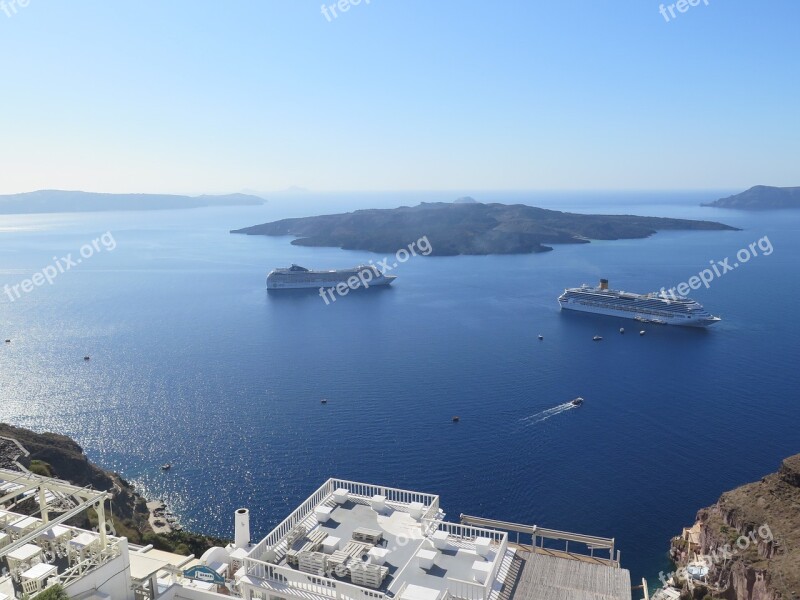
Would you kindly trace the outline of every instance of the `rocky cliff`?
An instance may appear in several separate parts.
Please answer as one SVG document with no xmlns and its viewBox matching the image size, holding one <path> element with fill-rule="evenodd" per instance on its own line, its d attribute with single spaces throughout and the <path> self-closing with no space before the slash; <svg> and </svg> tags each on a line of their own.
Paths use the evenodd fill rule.
<svg viewBox="0 0 800 600">
<path fill-rule="evenodd" d="M 16 468 L 15 461 L 36 474 L 55 477 L 80 486 L 90 486 L 96 490 L 111 491 L 113 507 L 107 506 L 106 514 L 113 515 L 114 530 L 118 535 L 127 537 L 134 544 L 152 544 L 159 549 L 200 556 L 211 546 L 225 546 L 226 540 L 183 531 L 178 531 L 162 535 L 155 534 L 149 522 L 149 511 L 145 498 L 139 495 L 132 485 L 116 473 L 104 470 L 91 462 L 84 453 L 80 445 L 69 437 L 53 433 L 39 433 L 0 422 L 0 468 Z M 72 524 L 82 527 L 90 528 L 95 525 L 93 510 L 86 518 Z M 24 513 L 25 505 L 17 508 Z M 9 440 L 17 440 L 18 445 Z"/>
<path fill-rule="evenodd" d="M 713 597 L 729 600 L 800 600 L 800 454 L 784 460 L 778 472 L 724 494 L 715 505 L 698 512 L 699 535 L 695 539 L 697 545 L 690 545 L 689 540 L 677 538 L 672 543 L 672 557 L 682 568 L 701 554 L 709 566 L 708 583 Z"/>
</svg>

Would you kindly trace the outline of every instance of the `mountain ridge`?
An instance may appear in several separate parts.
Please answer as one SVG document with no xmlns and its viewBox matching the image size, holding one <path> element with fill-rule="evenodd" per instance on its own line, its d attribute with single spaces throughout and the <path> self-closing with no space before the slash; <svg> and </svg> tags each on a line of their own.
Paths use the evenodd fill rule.
<svg viewBox="0 0 800 600">
<path fill-rule="evenodd" d="M 238 193 L 223 195 L 206 195 L 192 196 L 173 194 L 124 194 L 89 192 L 74 190 L 39 190 L 16 194 L 0 195 L 0 214 L 33 214 L 89 212 L 103 212 L 137 210 L 162 210 L 200 208 L 214 206 L 255 206 L 264 204 L 265 200 L 257 196 Z"/>
</svg>

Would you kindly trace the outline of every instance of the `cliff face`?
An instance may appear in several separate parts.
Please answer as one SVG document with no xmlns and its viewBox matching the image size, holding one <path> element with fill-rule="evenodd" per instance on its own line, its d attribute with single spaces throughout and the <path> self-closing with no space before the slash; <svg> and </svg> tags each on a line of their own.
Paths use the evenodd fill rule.
<svg viewBox="0 0 800 600">
<path fill-rule="evenodd" d="M 114 515 L 138 531 L 147 532 L 151 530 L 147 521 L 148 512 L 145 500 L 138 495 L 130 484 L 114 473 L 105 471 L 89 461 L 80 445 L 68 437 L 53 433 L 38 433 L 6 424 L 0 423 L 0 436 L 16 439 L 31 454 L 27 457 L 19 456 L 16 460 L 29 469 L 43 469 L 53 476 L 80 486 L 90 486 L 97 490 L 113 492 Z M 10 467 L 10 458 L 17 453 L 15 447 L 4 443 L 3 462 Z"/>
<path fill-rule="evenodd" d="M 748 484 L 723 495 L 714 506 L 701 510 L 697 516 L 699 524 L 699 547 L 696 552 L 707 557 L 706 562 L 710 564 L 708 582 L 717 589 L 713 596 L 733 600 L 800 600 L 800 454 L 784 460 L 778 473 L 766 476 L 759 482 Z M 682 567 L 691 559 L 685 548 L 673 544 L 673 556 Z"/>
<path fill-rule="evenodd" d="M 107 505 L 106 515 L 112 515 L 116 534 L 127 537 L 130 542 L 138 544 L 153 544 L 157 549 L 200 556 L 211 546 L 225 546 L 229 540 L 183 531 L 175 531 L 164 534 L 155 534 L 149 522 L 149 510 L 145 499 L 136 492 L 133 486 L 116 473 L 106 471 L 89 461 L 80 445 L 68 437 L 53 433 L 39 433 L 0 423 L 0 468 L 16 469 L 15 460 L 31 471 L 65 480 L 80 486 L 92 486 L 95 490 L 110 491 L 113 495 L 113 510 Z M 69 524 L 90 529 L 94 524 L 88 515 Z M 32 501 L 15 507 L 20 512 L 32 512 L 39 507 Z M 26 457 L 15 443 L 1 438 L 15 439 L 30 453 Z"/>
</svg>

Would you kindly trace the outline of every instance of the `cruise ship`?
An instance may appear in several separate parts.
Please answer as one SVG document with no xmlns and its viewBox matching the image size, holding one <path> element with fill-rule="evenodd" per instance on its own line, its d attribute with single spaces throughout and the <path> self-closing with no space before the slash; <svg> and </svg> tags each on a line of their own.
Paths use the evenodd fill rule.
<svg viewBox="0 0 800 600">
<path fill-rule="evenodd" d="M 366 287 L 389 285 L 395 280 L 396 276 L 386 275 L 373 265 L 360 265 L 350 269 L 318 271 L 310 270 L 301 266 L 293 264 L 292 267 L 276 269 L 270 272 L 267 277 L 267 289 L 306 289 L 333 288 L 340 284 L 344 284 L 350 287 Z"/>
<path fill-rule="evenodd" d="M 558 299 L 562 309 L 573 310 L 637 320 L 641 322 L 697 327 L 706 327 L 720 321 L 719 317 L 713 316 L 697 302 L 685 297 L 668 295 L 664 293 L 637 294 L 609 289 L 608 279 L 601 279 L 599 286 L 591 287 L 585 284 L 580 287 L 566 289 Z"/>
</svg>

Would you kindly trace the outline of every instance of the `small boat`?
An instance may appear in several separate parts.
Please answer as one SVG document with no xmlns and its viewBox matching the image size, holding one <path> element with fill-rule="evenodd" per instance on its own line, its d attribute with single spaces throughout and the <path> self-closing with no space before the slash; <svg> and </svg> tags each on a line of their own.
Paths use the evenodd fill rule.
<svg viewBox="0 0 800 600">
<path fill-rule="evenodd" d="M 639 333 L 640 336 L 644 336 L 646 332 L 644 331 L 646 330 L 641 330 Z"/>
<path fill-rule="evenodd" d="M 85 355 L 87 356 L 84 356 L 84 361 L 88 361 L 90 360 L 90 356 L 89 355 Z"/>
<path fill-rule="evenodd" d="M 602 336 L 596 335 L 592 338 L 595 342 L 600 341 L 603 339 Z"/>
<path fill-rule="evenodd" d="M 540 341 L 544 340 L 544 337 L 541 333 L 540 335 L 539 333 L 538 338 Z"/>
<path fill-rule="evenodd" d="M 624 328 L 620 328 L 619 332 L 621 333 L 619 334 L 623 334 L 625 333 L 625 329 Z"/>
<path fill-rule="evenodd" d="M 581 397 L 577 397 L 571 401 L 571 404 L 574 406 L 580 406 L 584 403 L 584 399 Z"/>
<path fill-rule="evenodd" d="M 171 463 L 166 463 L 161 466 L 161 470 L 166 471 L 167 471 L 171 469 Z"/>
<path fill-rule="evenodd" d="M 456 423 L 460 421 L 460 417 L 458 416 L 454 416 L 452 419 L 453 422 Z"/>
<path fill-rule="evenodd" d="M 10 344 L 11 343 L 11 339 L 6 339 L 5 342 L 6 344 Z"/>
<path fill-rule="evenodd" d="M 327 404 L 327 399 L 323 399 L 325 398 L 321 399 L 321 404 Z"/>
</svg>

